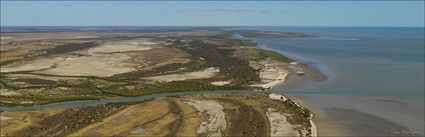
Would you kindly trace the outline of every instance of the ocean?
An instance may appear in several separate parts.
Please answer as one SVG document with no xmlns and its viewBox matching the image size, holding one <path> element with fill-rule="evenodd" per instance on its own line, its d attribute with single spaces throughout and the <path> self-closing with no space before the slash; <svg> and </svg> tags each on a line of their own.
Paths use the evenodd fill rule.
<svg viewBox="0 0 425 137">
<path fill-rule="evenodd" d="M 307 64 L 311 67 L 318 70 L 326 75 L 329 78 L 326 80 L 303 85 L 294 88 L 276 91 L 280 92 L 311 93 L 323 94 L 364 96 L 380 98 L 392 98 L 410 100 L 424 100 L 424 44 L 424 28 L 418 27 L 240 27 L 244 29 L 301 32 L 317 36 L 318 37 L 295 38 L 257 38 L 253 39 L 263 48 L 274 50 Z"/>
</svg>

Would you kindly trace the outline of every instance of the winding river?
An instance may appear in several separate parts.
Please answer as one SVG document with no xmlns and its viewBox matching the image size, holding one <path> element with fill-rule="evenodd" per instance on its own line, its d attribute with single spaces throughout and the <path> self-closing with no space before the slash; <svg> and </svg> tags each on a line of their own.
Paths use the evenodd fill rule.
<svg viewBox="0 0 425 137">
<path fill-rule="evenodd" d="M 423 66 L 423 31 L 419 28 L 306 28 L 264 27 L 262 28 L 243 28 L 246 29 L 253 29 L 281 31 L 293 31 L 309 33 L 320 36 L 315 38 L 281 39 L 253 39 L 263 48 L 278 51 L 295 59 L 304 62 L 313 68 L 319 69 L 323 73 L 330 79 L 308 87 L 304 84 L 294 89 L 277 90 L 272 92 L 283 93 L 307 93 L 341 95 L 350 95 L 383 98 L 391 98 L 423 101 L 424 91 L 423 80 Z M 240 93 L 244 94 L 249 93 L 258 93 L 258 91 L 230 90 L 232 91 L 194 91 L 156 94 L 134 97 L 118 97 L 109 99 L 73 101 L 31 106 L 8 107 L 4 106 L 0 107 L 0 111 L 14 111 L 44 109 L 64 108 L 95 105 L 111 103 L 116 103 L 135 102 L 170 96 L 178 96 L 198 94 L 217 94 Z M 235 35 L 234 38 L 244 38 L 239 35 Z M 0 82 L 0 88 L 3 86 Z"/>
<path fill-rule="evenodd" d="M 13 106 L 15 107 L 2 106 L 0 107 L 0 111 L 16 111 L 37 110 L 51 109 L 66 108 L 78 107 L 87 106 L 92 106 L 105 104 L 112 103 L 120 103 L 139 102 L 147 100 L 165 98 L 163 97 L 177 96 L 181 96 L 199 94 L 233 94 L 235 93 L 244 94 L 259 93 L 259 91 L 241 90 L 224 90 L 220 91 L 193 91 L 181 92 L 163 93 L 147 95 L 142 96 L 130 97 L 118 97 L 109 99 L 93 100 L 85 100 L 71 101 L 55 103 L 51 103 L 47 104 L 30 106 Z"/>
<path fill-rule="evenodd" d="M 86 106 L 92 106 L 105 104 L 112 103 L 123 103 L 136 102 L 140 102 L 153 99 L 157 99 L 166 97 L 175 96 L 181 96 L 199 94 L 234 94 L 236 93 L 241 94 L 264 93 L 266 92 L 247 90 L 219 90 L 217 91 L 192 91 L 180 92 L 162 93 L 147 95 L 131 97 L 117 97 L 108 99 L 92 100 L 84 100 L 70 101 L 54 103 L 45 104 L 41 105 L 25 106 L 0 106 L 0 112 L 7 111 L 16 111 L 39 110 L 52 109 L 67 108 L 79 107 Z M 103 92 L 100 90 L 96 90 L 96 92 Z M 280 90 L 279 93 L 286 92 L 281 90 Z M 0 84 L 0 88 L 3 86 L 1 82 Z M 239 37 L 232 37 L 237 39 L 241 37 Z M 237 36 L 241 36 L 239 35 L 234 35 Z M 264 47 L 259 47 L 262 48 L 266 48 Z"/>
</svg>

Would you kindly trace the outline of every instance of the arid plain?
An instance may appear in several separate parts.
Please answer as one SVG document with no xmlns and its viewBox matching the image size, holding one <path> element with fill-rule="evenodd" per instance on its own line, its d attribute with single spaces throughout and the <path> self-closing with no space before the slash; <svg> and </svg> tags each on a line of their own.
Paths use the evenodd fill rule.
<svg viewBox="0 0 425 137">
<path fill-rule="evenodd" d="M 206 94 L 166 97 L 149 100 L 74 107 L 66 107 L 55 109 L 9 111 L 1 112 L 1 120 L 2 136 L 26 136 L 30 135 L 41 136 L 105 136 L 109 135 L 126 136 L 132 135 L 151 136 L 272 136 L 310 136 L 316 134 L 311 113 L 306 109 L 282 95 L 270 94 L 264 91 L 287 82 L 289 76 L 311 79 L 321 79 L 320 75 L 309 70 L 306 65 L 294 61 L 276 52 L 258 48 L 254 41 L 232 37 L 236 34 L 258 37 L 270 38 L 311 37 L 302 33 L 233 30 L 229 28 L 194 28 L 139 30 L 101 29 L 88 30 L 73 29 L 69 30 L 42 30 L 10 29 L 1 34 L 1 77 L 0 102 L 3 107 L 16 108 L 23 106 L 42 106 L 46 104 L 83 100 L 111 100 L 122 97 L 132 97 L 165 93 L 209 91 L 256 90 L 258 94 Z"/>
</svg>

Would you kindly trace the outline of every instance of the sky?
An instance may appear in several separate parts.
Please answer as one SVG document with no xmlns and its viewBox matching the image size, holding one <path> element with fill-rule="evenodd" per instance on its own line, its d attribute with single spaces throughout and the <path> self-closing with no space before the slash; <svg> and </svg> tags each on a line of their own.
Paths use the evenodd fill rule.
<svg viewBox="0 0 425 137">
<path fill-rule="evenodd" d="M 127 1 L 123 2 L 111 1 L 1 1 L 1 26 L 417 26 L 424 27 L 424 1 L 270 1 L 266 2 L 254 1 L 140 1 Z"/>
</svg>

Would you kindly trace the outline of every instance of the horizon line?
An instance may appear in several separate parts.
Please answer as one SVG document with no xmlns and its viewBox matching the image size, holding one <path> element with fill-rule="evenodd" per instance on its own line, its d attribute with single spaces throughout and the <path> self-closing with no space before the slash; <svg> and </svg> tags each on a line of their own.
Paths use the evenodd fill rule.
<svg viewBox="0 0 425 137">
<path fill-rule="evenodd" d="M 392 26 L 388 25 L 389 26 L 365 25 L 316 25 L 318 26 L 310 25 L 0 25 L 0 27 L 425 27 L 425 26 L 395 26 L 397 25 Z"/>
</svg>

